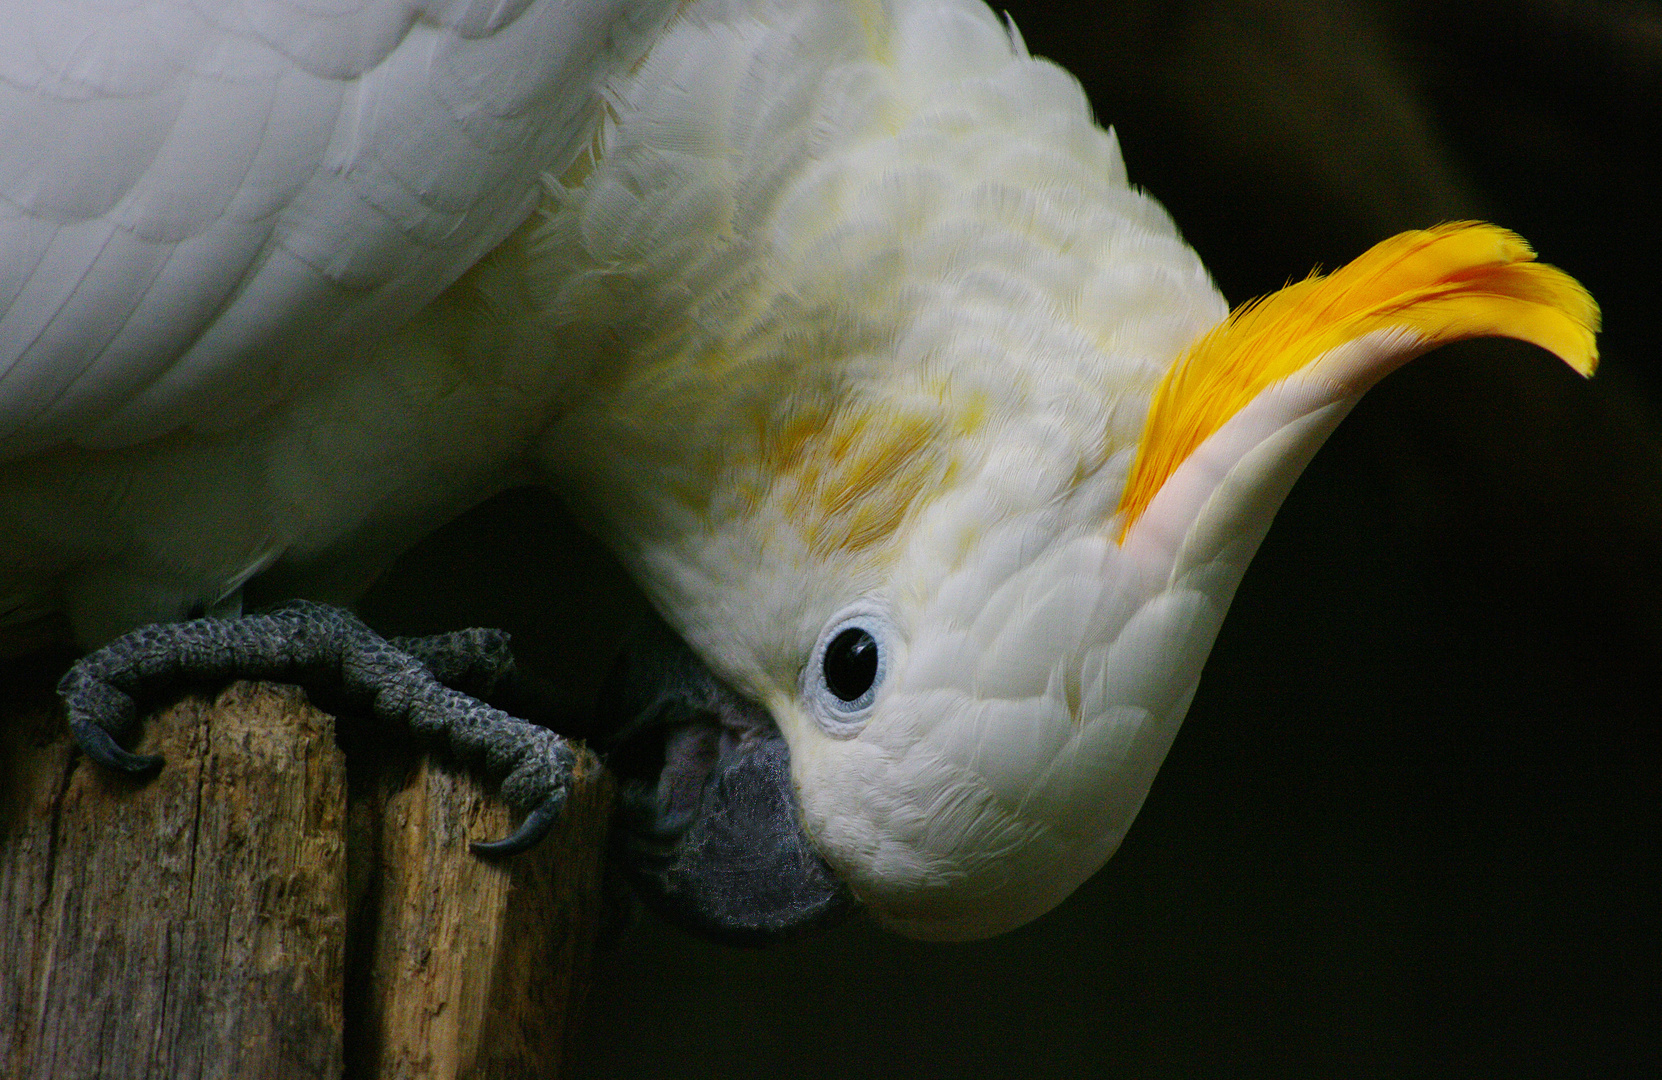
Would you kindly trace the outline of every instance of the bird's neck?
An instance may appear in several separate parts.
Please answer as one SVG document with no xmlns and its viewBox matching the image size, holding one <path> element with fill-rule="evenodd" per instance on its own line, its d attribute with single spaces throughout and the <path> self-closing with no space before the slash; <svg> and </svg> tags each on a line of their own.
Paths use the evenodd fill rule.
<svg viewBox="0 0 1662 1080">
<path fill-rule="evenodd" d="M 1042 503 L 1083 476 L 1123 469 L 1156 378 L 1180 347 L 1224 312 L 1204 272 L 1156 203 L 1127 185 L 1114 138 L 1094 125 L 1078 85 L 1058 68 L 1028 59 L 1012 32 L 978 2 L 951 8 L 900 3 L 882 17 L 856 5 L 688 5 L 639 68 L 606 91 L 611 110 L 591 154 L 553 185 L 544 212 L 509 245 L 546 340 L 571 380 L 545 437 L 549 472 L 665 608 L 699 612 L 741 587 L 778 589 L 745 576 L 769 544 L 771 565 L 838 563 L 838 577 L 877 571 L 908 524 L 933 502 L 978 482 L 1008 486 L 995 500 Z M 994 457 L 1016 454 L 1021 481 Z"/>
</svg>

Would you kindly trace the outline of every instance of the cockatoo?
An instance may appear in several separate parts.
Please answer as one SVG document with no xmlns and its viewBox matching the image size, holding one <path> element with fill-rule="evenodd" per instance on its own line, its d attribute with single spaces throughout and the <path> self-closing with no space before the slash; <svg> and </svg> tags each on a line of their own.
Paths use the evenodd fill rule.
<svg viewBox="0 0 1662 1080">
<path fill-rule="evenodd" d="M 1500 227 L 1458 222 L 1389 238 L 1351 263 L 1231 312 L 1156 201 L 1129 184 L 1113 134 L 1096 126 L 1079 86 L 976 0 L 368 0 L 146 0 L 117 8 L 71 0 L 7 0 L 0 26 L 0 616 L 15 629 L 65 621 L 82 645 L 119 644 L 88 659 L 98 687 L 150 678 L 165 631 L 133 628 L 207 616 L 180 646 L 225 658 L 242 626 L 289 643 L 340 631 L 394 680 L 446 674 L 440 650 L 387 645 L 339 611 L 301 606 L 252 624 L 225 619 L 255 576 L 296 597 L 350 601 L 405 547 L 460 511 L 515 483 L 550 484 L 631 572 L 675 636 L 627 670 L 614 696 L 628 740 L 644 734 L 660 861 L 644 874 L 694 923 L 742 934 L 809 922 L 851 896 L 897 932 L 942 940 L 992 935 L 1041 916 L 1101 866 L 1127 833 L 1184 714 L 1234 590 L 1285 492 L 1365 389 L 1407 360 L 1450 340 L 1497 334 L 1533 342 L 1590 375 L 1598 310 L 1582 288 Z M 558 807 L 561 741 L 533 742 L 530 806 Z M 531 729 L 485 709 L 493 756 Z M 484 707 L 446 697 L 443 727 Z"/>
</svg>

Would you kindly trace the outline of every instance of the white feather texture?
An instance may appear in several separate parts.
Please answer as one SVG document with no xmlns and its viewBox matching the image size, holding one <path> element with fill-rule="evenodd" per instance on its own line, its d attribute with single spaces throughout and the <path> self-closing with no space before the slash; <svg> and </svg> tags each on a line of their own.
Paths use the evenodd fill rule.
<svg viewBox="0 0 1662 1080">
<path fill-rule="evenodd" d="M 596 380 L 544 438 L 544 460 L 678 628 L 728 680 L 771 706 L 789 740 L 805 824 L 826 855 L 887 923 L 917 936 L 978 936 L 1021 923 L 1056 904 L 1113 851 L 1135 814 L 1183 714 L 1232 589 L 1168 588 L 1166 569 L 1129 560 L 1108 532 L 1155 383 L 1182 347 L 1227 314 L 1225 304 L 1160 207 L 1128 185 L 1113 137 L 1095 126 L 1075 81 L 1026 53 L 988 10 L 963 2 L 899 4 L 891 16 L 834 5 L 705 2 L 682 13 L 633 77 L 617 82 L 597 159 L 557 189 L 536 236 L 559 334 Z M 854 736 L 815 721 L 806 664 L 824 627 L 859 609 L 892 626 L 886 679 L 871 717 Z"/>
<path fill-rule="evenodd" d="M 590 144 L 606 75 L 637 61 L 674 5 L 620 0 L 308 4 L 271 0 L 146 0 L 118 6 L 69 0 L 0 0 L 0 331 L 0 622 L 24 622 L 62 609 L 84 642 L 217 603 L 257 567 L 309 564 L 318 594 L 347 598 L 405 545 L 510 480 L 549 405 L 548 375 L 507 373 L 488 321 L 455 308 L 481 305 L 470 288 L 432 301 L 533 212 L 547 171 L 563 169 Z M 546 348 L 525 364 L 549 367 Z"/>
<path fill-rule="evenodd" d="M 626 17 L 662 18 L 621 0 L 576 4 L 545 0 L 500 4 L 382 0 L 329 7 L 269 0 L 222 3 L 159 0 L 115 6 L 70 0 L 5 0 L 0 12 L 0 247 L 8 256 L 0 289 L 0 453 L 12 458 L 67 441 L 84 446 L 129 446 L 182 426 L 197 430 L 231 427 L 282 403 L 303 384 L 353 360 L 390 325 L 405 321 L 524 220 L 539 196 L 538 175 L 575 155 L 594 119 L 594 80 L 644 47 L 621 32 Z"/>
<path fill-rule="evenodd" d="M 888 924 L 921 937 L 973 937 L 1011 928 L 1051 908 L 1100 865 L 1123 838 L 1181 721 L 1234 588 L 1285 489 L 1358 392 L 1335 349 L 1321 376 L 1275 383 L 1194 451 L 1119 544 L 1115 516 L 1156 384 L 1184 347 L 1226 316 L 1225 304 L 1158 204 L 1128 184 L 1114 137 L 1095 125 L 1079 87 L 974 0 L 428 3 L 136 2 L 117 15 L 66 0 L 0 0 L 0 416 L 0 622 L 65 612 L 84 641 L 222 602 L 268 566 L 305 595 L 348 598 L 409 541 L 507 483 L 537 477 L 559 488 L 716 672 L 770 709 L 789 743 L 803 824 L 828 860 Z M 868 713 L 839 720 L 810 663 L 828 631 L 855 619 L 881 638 L 886 673 Z M 1412 346 L 1373 335 L 1353 360 Z"/>
</svg>

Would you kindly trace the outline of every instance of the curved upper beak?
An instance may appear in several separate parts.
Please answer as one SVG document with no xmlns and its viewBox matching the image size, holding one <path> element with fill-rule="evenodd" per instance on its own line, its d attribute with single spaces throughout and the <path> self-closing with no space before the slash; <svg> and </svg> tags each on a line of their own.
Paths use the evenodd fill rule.
<svg viewBox="0 0 1662 1080">
<path fill-rule="evenodd" d="M 676 924 L 701 935 L 733 943 L 765 944 L 834 922 L 854 910 L 853 896 L 817 852 L 802 827 L 791 775 L 789 747 L 766 711 L 723 684 L 669 628 L 656 621 L 631 641 L 603 689 L 600 697 L 601 750 L 622 785 L 615 854 L 621 868 L 645 902 Z"/>
</svg>

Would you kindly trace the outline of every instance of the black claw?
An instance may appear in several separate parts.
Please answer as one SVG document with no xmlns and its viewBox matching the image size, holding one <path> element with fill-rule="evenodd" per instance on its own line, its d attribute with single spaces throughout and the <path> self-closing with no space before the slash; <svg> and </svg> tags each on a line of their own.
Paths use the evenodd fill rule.
<svg viewBox="0 0 1662 1080">
<path fill-rule="evenodd" d="M 533 809 L 514 832 L 501 840 L 474 842 L 470 844 L 471 851 L 477 856 L 494 858 L 512 856 L 528 850 L 542 841 L 552 828 L 559 816 L 565 800 L 565 793 L 561 790 Z"/>
<path fill-rule="evenodd" d="M 144 755 L 132 753 L 119 745 L 110 734 L 101 728 L 91 725 L 83 725 L 76 731 L 78 744 L 88 757 L 103 767 L 131 774 L 139 774 L 159 769 L 165 760 L 161 755 Z"/>
<path fill-rule="evenodd" d="M 571 776 L 571 750 L 560 737 L 447 684 L 454 679 L 476 694 L 511 691 L 518 679 L 505 633 L 477 629 L 390 644 L 345 610 L 296 601 L 270 614 L 152 626 L 134 631 L 77 662 L 59 684 L 74 735 L 92 761 L 120 772 L 141 773 L 161 767 L 162 757 L 133 754 L 117 744 L 113 734 L 127 730 L 140 714 L 133 697 L 149 698 L 178 681 L 247 678 L 302 683 L 319 706 L 338 715 L 364 713 L 409 727 L 479 771 L 503 781 L 504 795 L 513 806 L 536 806 L 513 834 L 501 840 L 471 845 L 480 856 L 504 856 L 523 852 L 545 837 L 558 817 Z"/>
</svg>

